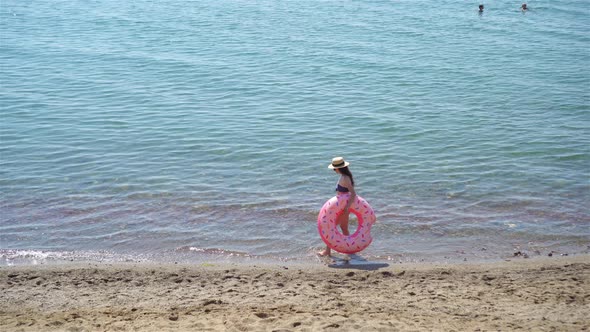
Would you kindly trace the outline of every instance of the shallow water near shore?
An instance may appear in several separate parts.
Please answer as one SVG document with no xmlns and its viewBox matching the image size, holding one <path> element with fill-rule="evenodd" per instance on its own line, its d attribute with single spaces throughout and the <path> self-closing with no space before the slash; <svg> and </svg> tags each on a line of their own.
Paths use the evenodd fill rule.
<svg viewBox="0 0 590 332">
<path fill-rule="evenodd" d="M 373 207 L 379 221 L 373 228 L 374 243 L 360 255 L 372 261 L 496 260 L 513 257 L 515 253 L 537 256 L 589 253 L 590 239 L 590 76 L 588 59 L 590 8 L 585 1 L 530 2 L 531 10 L 523 14 L 513 2 L 501 1 L 486 6 L 485 13 L 452 1 L 442 1 L 431 7 L 415 1 L 378 2 L 372 1 L 273 1 L 159 2 L 75 1 L 41 2 L 7 0 L 0 6 L 2 37 L 0 107 L 0 265 L 38 263 L 54 260 L 133 260 L 184 261 L 233 260 L 316 261 L 315 253 L 323 246 L 315 225 L 319 209 L 334 193 L 337 176 L 326 167 L 332 157 L 341 155 L 350 161 L 358 191 Z"/>
</svg>

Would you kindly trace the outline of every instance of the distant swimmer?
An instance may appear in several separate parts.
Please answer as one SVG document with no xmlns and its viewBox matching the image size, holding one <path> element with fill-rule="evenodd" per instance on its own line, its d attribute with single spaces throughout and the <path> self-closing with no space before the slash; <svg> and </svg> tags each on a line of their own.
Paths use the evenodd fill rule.
<svg viewBox="0 0 590 332">
<path fill-rule="evenodd" d="M 479 13 L 483 13 L 484 9 L 484 5 L 482 4 L 480 4 L 479 7 Z"/>
<path fill-rule="evenodd" d="M 521 7 L 522 12 L 523 11 L 527 11 L 528 9 L 527 4 L 525 3 L 523 3 Z"/>
</svg>

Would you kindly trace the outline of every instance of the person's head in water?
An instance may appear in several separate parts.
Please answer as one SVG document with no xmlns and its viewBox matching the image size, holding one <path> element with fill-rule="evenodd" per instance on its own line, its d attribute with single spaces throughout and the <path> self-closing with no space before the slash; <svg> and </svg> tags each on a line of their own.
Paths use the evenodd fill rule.
<svg viewBox="0 0 590 332">
<path fill-rule="evenodd" d="M 485 5 L 481 4 L 479 6 L 479 12 L 483 12 L 484 10 L 484 6 Z"/>
<path fill-rule="evenodd" d="M 525 11 L 528 10 L 527 4 L 525 3 L 523 3 L 521 7 L 521 10 Z"/>
</svg>

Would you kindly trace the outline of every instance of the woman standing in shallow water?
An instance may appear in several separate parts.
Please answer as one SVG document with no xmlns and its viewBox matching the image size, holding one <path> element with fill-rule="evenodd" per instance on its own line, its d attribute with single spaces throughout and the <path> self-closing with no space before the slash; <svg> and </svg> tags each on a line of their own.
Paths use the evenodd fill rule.
<svg viewBox="0 0 590 332">
<path fill-rule="evenodd" d="M 350 163 L 345 161 L 342 157 L 336 157 L 332 159 L 332 162 L 327 168 L 333 169 L 336 173 L 341 174 L 336 188 L 337 195 L 350 194 L 348 202 L 343 211 L 338 217 L 336 221 L 337 225 L 339 225 L 344 235 L 348 236 L 349 234 L 348 226 L 349 222 L 349 209 L 351 205 L 355 200 L 356 194 L 354 187 L 354 181 L 353 176 L 348 167 Z M 321 256 L 331 256 L 331 248 L 326 245 L 326 249 L 318 253 Z"/>
</svg>

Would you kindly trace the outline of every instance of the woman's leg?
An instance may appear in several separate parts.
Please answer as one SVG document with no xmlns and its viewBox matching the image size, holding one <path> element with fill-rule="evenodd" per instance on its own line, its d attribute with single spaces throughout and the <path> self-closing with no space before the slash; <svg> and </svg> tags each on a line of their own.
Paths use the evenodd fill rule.
<svg viewBox="0 0 590 332">
<path fill-rule="evenodd" d="M 349 223 L 349 214 L 345 214 L 343 213 L 339 215 L 337 219 L 337 223 L 340 227 L 342 231 L 342 233 L 346 236 L 350 235 L 348 227 Z M 330 247 L 326 246 L 326 249 L 318 253 L 318 255 L 323 256 L 329 256 L 331 255 L 331 251 Z"/>
<path fill-rule="evenodd" d="M 338 220 L 337 221 L 342 231 L 343 235 L 348 236 L 349 234 L 350 236 L 348 227 L 349 223 L 349 214 L 342 213 L 338 218 Z"/>
<path fill-rule="evenodd" d="M 320 252 L 318 252 L 318 255 L 323 256 L 331 256 L 331 251 L 330 247 L 326 246 L 326 249 Z"/>
</svg>

